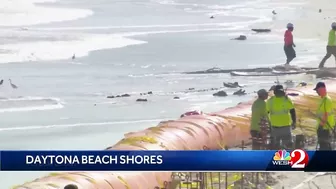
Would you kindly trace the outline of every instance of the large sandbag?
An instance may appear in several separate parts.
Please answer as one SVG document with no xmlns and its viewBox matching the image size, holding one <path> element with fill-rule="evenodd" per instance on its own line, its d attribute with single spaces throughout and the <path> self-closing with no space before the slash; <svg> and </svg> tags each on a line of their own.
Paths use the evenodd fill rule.
<svg viewBox="0 0 336 189">
<path fill-rule="evenodd" d="M 187 149 L 194 150 L 201 150 L 205 147 L 211 150 L 217 149 L 224 145 L 229 147 L 240 145 L 242 140 L 247 142 L 250 137 L 249 132 L 251 105 L 254 100 L 240 103 L 237 106 L 220 111 L 203 115 L 185 117 L 176 121 L 168 121 L 159 123 L 157 127 L 153 127 L 142 131 L 129 133 L 125 134 L 125 139 L 133 137 L 151 137 L 157 140 L 154 142 L 140 140 L 136 140 L 132 143 L 125 143 L 125 141 L 120 141 L 116 144 L 106 149 L 109 150 L 183 150 Z M 80 189 L 89 189 L 93 188 L 106 189 L 110 189 L 109 187 L 116 189 L 145 189 L 158 187 L 162 188 L 164 183 L 172 180 L 171 172 L 129 172 L 125 173 L 103 172 L 79 172 L 74 173 L 62 173 L 41 178 L 14 188 L 19 189 L 37 189 L 62 188 L 68 184 L 77 184 Z M 308 110 L 316 110 L 319 98 L 313 90 L 314 86 L 310 85 L 305 87 L 300 87 L 293 89 L 288 89 L 287 92 L 294 94 L 289 96 L 292 100 L 299 115 L 302 120 L 302 125 L 307 124 L 308 129 L 317 122 L 312 117 L 305 112 Z M 336 98 L 336 81 L 326 81 L 329 97 Z M 220 141 L 219 145 L 213 141 Z"/>
</svg>

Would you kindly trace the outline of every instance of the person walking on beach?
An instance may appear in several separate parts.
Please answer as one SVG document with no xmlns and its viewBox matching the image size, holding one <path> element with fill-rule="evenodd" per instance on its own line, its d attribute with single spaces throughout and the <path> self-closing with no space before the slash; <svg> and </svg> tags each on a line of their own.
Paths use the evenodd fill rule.
<svg viewBox="0 0 336 189">
<path fill-rule="evenodd" d="M 262 150 L 262 143 L 261 138 L 262 140 L 267 133 L 267 131 L 263 131 L 268 127 L 268 115 L 267 110 L 266 101 L 268 97 L 268 92 L 264 89 L 262 89 L 257 92 L 258 97 L 254 102 L 252 106 L 251 123 L 250 128 L 250 132 L 252 139 L 252 150 Z"/>
<path fill-rule="evenodd" d="M 331 99 L 327 94 L 326 86 L 324 82 L 318 82 L 315 88 L 314 89 L 321 98 L 317 111 L 317 120 L 318 124 L 317 129 L 318 142 L 319 146 L 319 150 L 332 150 L 331 144 L 331 140 L 332 132 L 334 132 L 334 128 L 335 124 L 333 108 L 333 103 Z"/>
<path fill-rule="evenodd" d="M 293 103 L 289 97 L 285 93 L 284 89 L 282 85 L 276 85 L 274 88 L 274 96 L 270 98 L 267 102 L 267 106 L 269 113 L 270 117 L 271 129 L 271 141 L 272 149 L 275 150 L 282 148 L 286 148 L 290 149 L 293 147 L 292 136 L 292 129 L 295 129 L 296 125 L 296 114 L 295 109 Z M 279 145 L 282 141 L 282 146 Z"/>
<path fill-rule="evenodd" d="M 294 27 L 292 23 L 288 23 L 287 26 L 287 30 L 285 31 L 284 38 L 284 50 L 287 60 L 285 65 L 289 65 L 290 62 L 295 58 L 296 58 L 296 53 L 293 47 L 296 47 L 293 41 L 293 35 L 292 33 L 294 29 Z"/>
<path fill-rule="evenodd" d="M 335 58 L 335 64 L 336 62 L 336 22 L 333 22 L 331 25 L 331 30 L 329 32 L 328 40 L 328 44 L 326 48 L 327 53 L 326 54 L 324 58 L 322 60 L 319 65 L 319 68 L 323 68 L 326 61 L 328 59 L 333 55 Z"/>
</svg>

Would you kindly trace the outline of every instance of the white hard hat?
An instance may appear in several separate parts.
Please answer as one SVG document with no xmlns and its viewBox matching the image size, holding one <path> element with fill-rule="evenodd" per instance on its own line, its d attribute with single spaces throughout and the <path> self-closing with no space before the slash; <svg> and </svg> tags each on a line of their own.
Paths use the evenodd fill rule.
<svg viewBox="0 0 336 189">
<path fill-rule="evenodd" d="M 336 22 L 333 22 L 331 25 L 331 27 L 336 27 Z"/>
<path fill-rule="evenodd" d="M 294 26 L 292 23 L 288 23 L 287 26 L 287 28 L 293 28 Z"/>
</svg>

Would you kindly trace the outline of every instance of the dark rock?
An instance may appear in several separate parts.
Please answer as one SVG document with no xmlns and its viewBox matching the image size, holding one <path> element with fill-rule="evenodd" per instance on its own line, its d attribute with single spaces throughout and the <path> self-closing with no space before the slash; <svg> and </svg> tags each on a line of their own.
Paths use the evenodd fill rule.
<svg viewBox="0 0 336 189">
<path fill-rule="evenodd" d="M 116 98 L 122 97 L 121 96 L 121 95 L 117 95 Z"/>
<path fill-rule="evenodd" d="M 195 90 L 195 88 L 190 88 L 187 90 Z"/>
<path fill-rule="evenodd" d="M 323 12 L 322 11 L 322 9 L 319 9 L 319 13 Z"/>
<path fill-rule="evenodd" d="M 150 91 L 146 94 L 154 94 L 152 93 L 154 92 Z"/>
<path fill-rule="evenodd" d="M 172 99 L 181 99 L 179 97 L 175 97 Z"/>
<path fill-rule="evenodd" d="M 137 99 L 136 102 L 147 102 L 149 100 L 145 99 Z"/>
<path fill-rule="evenodd" d="M 115 98 L 115 96 L 111 95 L 113 96 L 107 96 L 107 98 Z"/>
<path fill-rule="evenodd" d="M 218 96 L 223 97 L 228 96 L 226 92 L 224 91 L 221 91 L 214 93 L 213 96 Z"/>
<path fill-rule="evenodd" d="M 274 9 L 272 12 L 273 15 L 276 15 L 277 14 Z"/>
<path fill-rule="evenodd" d="M 130 97 L 130 95 L 128 94 L 125 94 L 121 95 L 121 97 Z"/>
<path fill-rule="evenodd" d="M 231 39 L 234 40 L 246 40 L 248 38 L 244 35 L 240 35 L 239 37 Z"/>
<path fill-rule="evenodd" d="M 299 96 L 299 94 L 297 93 L 289 93 L 286 95 L 291 96 Z"/>
<path fill-rule="evenodd" d="M 215 16 L 211 16 L 210 19 L 213 19 L 214 17 Z"/>
<path fill-rule="evenodd" d="M 239 90 L 233 93 L 233 95 L 240 95 L 238 96 L 242 95 L 246 95 L 246 94 L 245 90 L 239 89 Z"/>
<path fill-rule="evenodd" d="M 231 88 L 236 88 L 241 87 L 238 82 L 230 83 L 232 82 L 223 82 L 224 87 Z"/>
<path fill-rule="evenodd" d="M 300 81 L 299 86 L 307 86 L 307 83 L 305 82 L 301 82 Z"/>
<path fill-rule="evenodd" d="M 271 32 L 271 29 L 252 29 L 250 30 L 254 31 L 258 33 L 262 33 Z"/>
</svg>

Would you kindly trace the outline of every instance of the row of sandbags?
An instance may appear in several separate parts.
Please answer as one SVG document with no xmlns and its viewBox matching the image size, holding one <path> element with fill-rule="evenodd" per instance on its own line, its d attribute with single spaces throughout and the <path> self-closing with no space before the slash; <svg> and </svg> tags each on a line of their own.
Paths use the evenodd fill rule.
<svg viewBox="0 0 336 189">
<path fill-rule="evenodd" d="M 241 103 L 234 107 L 209 114 L 183 117 L 177 120 L 162 122 L 157 126 L 153 127 L 137 132 L 127 133 L 123 139 L 116 144 L 105 150 L 209 150 L 219 150 L 225 147 L 230 147 L 240 145 L 242 140 L 248 141 L 250 137 L 249 130 L 251 107 L 252 101 L 244 103 Z M 65 173 L 53 174 L 16 187 L 16 189 L 53 189 L 57 188 L 61 189 L 66 185 L 71 183 L 75 184 L 81 189 L 151 189 L 156 187 L 163 188 L 166 183 L 173 180 L 170 172 L 73 172 Z M 314 125 L 313 115 L 308 113 L 316 109 L 318 97 L 313 89 L 312 91 L 313 86 L 308 86 L 287 90 L 296 107 L 300 121 L 310 120 L 308 126 Z M 336 97 L 336 83 L 327 82 L 330 97 Z"/>
</svg>

